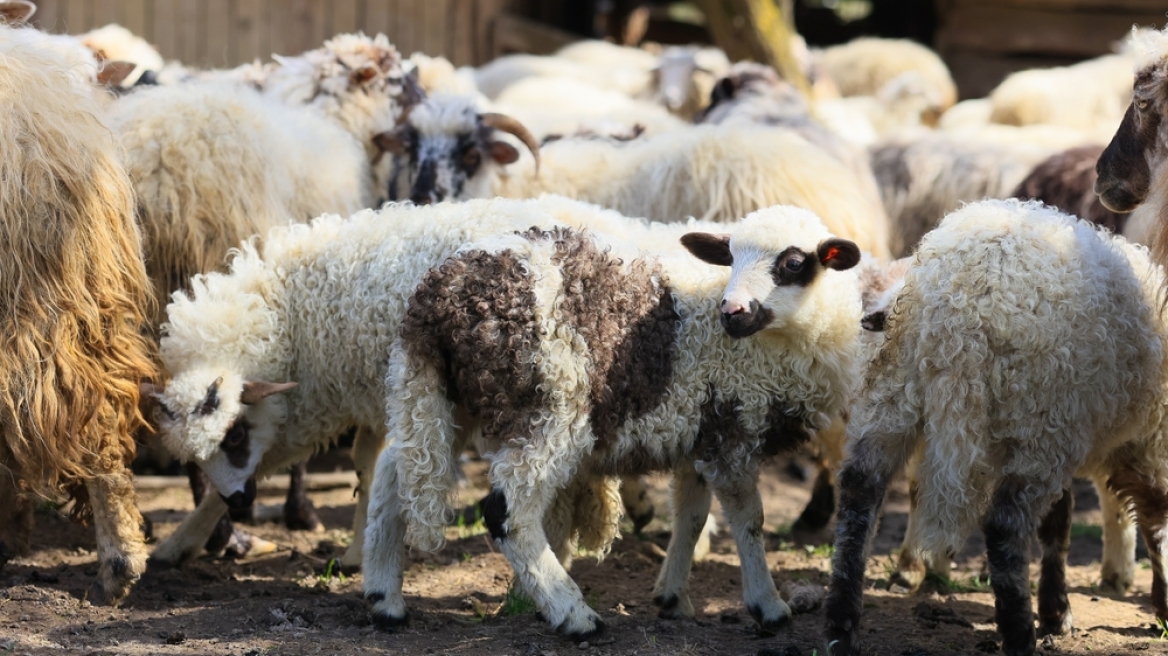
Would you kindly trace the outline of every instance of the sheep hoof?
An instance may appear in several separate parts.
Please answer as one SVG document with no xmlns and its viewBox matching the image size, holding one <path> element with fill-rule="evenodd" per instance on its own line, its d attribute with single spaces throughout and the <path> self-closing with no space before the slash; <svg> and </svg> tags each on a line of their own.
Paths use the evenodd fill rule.
<svg viewBox="0 0 1168 656">
<path fill-rule="evenodd" d="M 917 591 L 923 583 L 925 576 L 925 569 L 922 562 L 920 569 L 915 568 L 907 569 L 902 568 L 895 571 L 892 575 L 889 583 L 890 589 L 897 588 L 903 589 L 904 593 L 913 593 Z"/>
<path fill-rule="evenodd" d="M 633 525 L 633 531 L 634 535 L 640 535 L 645 527 L 655 519 L 655 511 L 651 507 L 648 511 L 642 514 L 632 517 Z"/>
<path fill-rule="evenodd" d="M 1134 575 L 1130 572 L 1109 572 L 1105 566 L 1100 584 L 1101 591 L 1113 594 L 1123 594 L 1127 592 L 1134 583 Z"/>
<path fill-rule="evenodd" d="M 408 612 L 398 617 L 387 612 L 374 612 L 370 614 L 372 622 L 377 629 L 388 632 L 393 632 L 403 627 L 408 624 L 409 618 Z"/>
<path fill-rule="evenodd" d="M 658 617 L 664 619 L 682 619 L 693 617 L 694 613 L 692 605 L 687 596 L 675 594 L 659 594 L 653 598 L 653 603 L 659 607 Z"/>
<path fill-rule="evenodd" d="M 602 634 L 605 629 L 605 624 L 595 613 L 591 613 L 591 616 L 584 622 L 584 626 L 580 628 L 569 628 L 570 620 L 567 620 L 556 627 L 557 632 L 566 638 L 574 642 L 580 642 L 592 640 Z"/>
<path fill-rule="evenodd" d="M 323 525 L 312 504 L 308 503 L 291 510 L 287 505 L 285 509 L 284 521 L 286 526 L 289 530 L 296 531 L 317 532 L 323 530 Z"/>
<path fill-rule="evenodd" d="M 779 601 L 779 606 L 770 610 L 771 612 L 764 611 L 762 607 L 754 605 L 748 606 L 748 610 L 757 623 L 760 634 L 773 635 L 791 626 L 791 614 L 785 603 Z"/>
<path fill-rule="evenodd" d="M 383 631 L 392 632 L 408 623 L 408 613 L 403 599 L 400 594 L 388 600 L 385 594 L 380 592 L 369 592 L 364 595 L 366 603 L 370 605 L 370 612 L 371 620 L 375 627 Z"/>
<path fill-rule="evenodd" d="M 1069 635 L 1073 627 L 1073 620 L 1071 612 L 1069 610 L 1060 618 L 1044 618 L 1040 619 L 1038 634 L 1040 636 L 1052 636 Z"/>
</svg>

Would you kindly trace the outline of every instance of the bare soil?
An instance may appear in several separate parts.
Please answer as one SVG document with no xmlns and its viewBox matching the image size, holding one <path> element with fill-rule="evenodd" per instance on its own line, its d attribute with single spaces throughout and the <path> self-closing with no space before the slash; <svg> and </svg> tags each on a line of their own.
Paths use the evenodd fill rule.
<svg viewBox="0 0 1168 656">
<path fill-rule="evenodd" d="M 602 563 L 583 554 L 570 572 L 607 624 L 607 633 L 588 644 L 564 641 L 508 591 L 513 571 L 479 525 L 451 527 L 447 546 L 437 554 L 412 553 L 404 588 L 411 607 L 411 623 L 399 633 L 386 633 L 371 627 L 361 596 L 361 576 L 325 577 L 329 559 L 340 555 L 351 537 L 352 493 L 348 488 L 310 493 L 327 527 L 320 533 L 290 532 L 278 521 L 280 494 L 261 495 L 261 515 L 272 518 L 247 529 L 281 546 L 277 552 L 240 561 L 201 556 L 178 570 L 149 571 L 120 608 L 93 607 L 83 598 L 96 572 L 93 531 L 70 523 L 56 509 L 38 513 L 32 554 L 11 562 L 0 574 L 0 654 L 222 654 L 236 656 L 290 654 L 455 654 L 478 655 L 754 654 L 777 656 L 822 654 L 822 610 L 796 616 L 791 628 L 777 635 L 759 635 L 743 606 L 735 544 L 725 529 L 713 540 L 710 557 L 694 566 L 690 592 L 698 615 L 693 621 L 658 620 L 650 595 L 668 536 L 666 478 L 652 479 L 659 516 L 640 538 L 625 533 Z M 912 656 L 995 653 L 1001 646 L 993 626 L 993 596 L 981 578 L 985 557 L 977 535 L 957 560 L 950 586 L 933 583 L 926 592 L 906 596 L 886 589 L 892 555 L 904 532 L 907 508 L 904 483 L 890 491 L 869 566 L 863 625 L 868 653 Z M 1098 503 L 1090 486 L 1083 483 L 1077 493 L 1068 577 L 1077 632 L 1041 646 L 1039 652 L 1067 654 L 1168 654 L 1168 642 L 1160 637 L 1147 599 L 1152 579 L 1146 560 L 1141 560 L 1134 589 L 1124 597 L 1101 594 L 1097 588 L 1101 550 Z M 830 553 L 829 534 L 799 540 L 774 534 L 792 522 L 808 499 L 810 481 L 799 481 L 777 463 L 765 470 L 762 485 L 771 540 L 768 561 L 777 584 L 799 579 L 826 584 Z M 193 504 L 184 487 L 141 490 L 141 505 L 160 537 L 171 533 Z M 485 494 L 482 464 L 471 463 L 462 499 L 469 505 Z"/>
</svg>

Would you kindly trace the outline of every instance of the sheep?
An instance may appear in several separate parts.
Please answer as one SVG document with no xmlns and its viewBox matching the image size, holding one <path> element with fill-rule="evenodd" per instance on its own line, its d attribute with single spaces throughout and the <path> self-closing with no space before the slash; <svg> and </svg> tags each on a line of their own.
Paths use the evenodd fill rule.
<svg viewBox="0 0 1168 656">
<path fill-rule="evenodd" d="M 1129 54 L 1112 54 L 1064 67 L 1026 70 L 1013 73 L 1005 78 L 988 96 L 992 106 L 991 121 L 1011 125 L 1050 124 L 1082 129 L 1091 129 L 1102 126 L 1111 129 L 1118 125 L 1131 98 L 1133 57 Z"/>
<path fill-rule="evenodd" d="M 489 105 L 490 110 L 514 117 L 539 139 L 556 134 L 569 134 L 583 130 L 602 133 L 625 131 L 640 125 L 644 134 L 653 135 L 680 129 L 688 124 L 670 113 L 661 106 L 647 101 L 634 99 L 615 91 L 599 88 L 571 78 L 555 77 L 533 77 L 516 82 L 500 94 L 495 102 Z"/>
<path fill-rule="evenodd" d="M 651 70 L 637 66 L 621 66 L 611 67 L 587 65 L 564 58 L 518 54 L 499 57 L 475 70 L 475 82 L 479 91 L 489 99 L 494 100 L 509 86 L 525 78 L 536 77 L 571 78 L 596 87 L 620 92 L 633 98 L 650 86 Z"/>
<path fill-rule="evenodd" d="M 130 182 L 118 161 L 117 148 L 91 90 L 77 84 L 77 71 L 96 70 L 85 56 L 16 35 L 34 31 L 0 25 L 0 92 L 6 103 L 0 127 L 0 268 L 3 347 L 0 354 L 0 502 L 0 567 L 12 556 L 27 551 L 35 499 L 65 496 L 74 500 L 73 518 L 93 518 L 97 540 L 98 576 L 87 597 L 96 603 L 117 603 L 125 597 L 144 570 L 146 553 L 129 463 L 135 452 L 133 433 L 145 424 L 138 408 L 140 383 L 157 375 L 142 333 L 150 300 Z"/>
<path fill-rule="evenodd" d="M 390 445 L 378 459 L 365 541 L 364 590 L 376 624 L 390 629 L 407 619 L 401 588 L 403 542 L 427 551 L 441 547 L 454 477 L 449 464 L 464 438 L 452 432 L 457 417 L 468 414 L 480 423 L 492 488 L 483 511 L 487 528 L 512 565 L 521 585 L 553 628 L 576 641 L 601 632 L 603 624 L 550 553 L 540 522 L 555 492 L 580 476 L 674 471 L 675 527 L 653 597 L 665 617 L 693 616 L 687 581 L 693 548 L 709 508 L 711 487 L 728 515 L 738 547 L 747 609 L 769 631 L 788 621 L 791 612 L 779 597 L 765 563 L 757 475 L 762 459 L 798 445 L 844 409 L 855 374 L 859 302 L 853 268 L 860 256 L 855 243 L 832 236 L 815 215 L 801 208 L 774 206 L 749 215 L 727 235 L 688 233 L 681 242 L 707 266 L 675 251 L 654 253 L 569 229 L 534 229 L 469 245 L 426 274 L 410 301 L 390 357 L 392 387 L 386 410 Z"/>
<path fill-rule="evenodd" d="M 1163 458 L 1168 399 L 1168 362 L 1162 348 L 1168 325 L 1162 288 L 1164 274 L 1143 249 L 1036 202 L 987 199 L 955 211 L 921 241 L 885 325 L 885 340 L 868 365 L 848 430 L 848 454 L 839 475 L 841 493 L 831 585 L 826 602 L 826 637 L 835 654 L 859 654 L 859 622 L 867 541 L 888 481 L 911 459 L 918 462 L 917 516 L 909 540 L 925 553 L 951 554 L 980 519 L 986 538 L 998 626 L 1006 654 L 1033 654 L 1035 643 L 1027 569 L 1030 533 L 1037 529 L 1044 553 L 1038 590 L 1041 633 L 1063 634 L 1072 628 L 1064 575 L 1070 528 L 1072 475 L 1083 475 L 1102 481 L 1133 508 L 1153 562 L 1153 606 L 1159 619 L 1168 617 L 1164 572 L 1168 473 Z"/>
<path fill-rule="evenodd" d="M 1134 30 L 1128 44 L 1134 60 L 1135 81 L 1132 100 L 1119 126 L 1098 161 L 1095 191 L 1106 208 L 1116 212 L 1132 212 L 1123 234 L 1129 238 L 1149 245 L 1156 261 L 1168 264 L 1168 239 L 1165 207 L 1168 202 L 1168 149 L 1164 148 L 1161 134 L 1162 117 L 1168 114 L 1168 106 L 1163 97 L 1168 77 L 1168 31 Z"/>
<path fill-rule="evenodd" d="M 1093 190 L 1097 176 L 1095 166 L 1105 147 L 1097 145 L 1088 145 L 1057 153 L 1036 166 L 1018 186 L 1012 195 L 1016 197 L 1036 199 L 1119 234 L 1123 234 L 1127 214 L 1113 212 L 1105 208 Z"/>
<path fill-rule="evenodd" d="M 842 96 L 877 96 L 881 91 L 900 84 L 911 84 L 919 96 L 926 101 L 934 114 L 938 116 L 957 102 L 957 89 L 948 69 L 938 55 L 927 47 L 906 39 L 886 39 L 865 37 L 812 53 L 815 59 L 834 82 Z"/>
<path fill-rule="evenodd" d="M 48 34 L 32 27 L 20 27 L 27 16 L 20 18 L 18 6 L 12 10 L 11 16 L 18 28 L 5 30 L 2 38 L 14 47 L 22 47 L 51 49 L 60 54 L 64 62 L 68 63 L 76 89 L 91 96 L 101 104 L 109 102 L 112 98 L 109 90 L 117 87 L 133 69 L 133 65 L 125 62 L 105 61 L 98 58 L 93 51 L 83 45 L 76 37 L 67 35 Z"/>
<path fill-rule="evenodd" d="M 163 59 L 159 52 L 143 39 L 135 35 L 125 28 L 116 24 L 110 24 L 103 27 L 92 30 L 76 37 L 85 46 L 93 51 L 100 61 L 118 61 L 132 63 L 136 67 L 120 82 L 121 86 L 133 86 L 146 71 L 160 71 L 164 66 Z"/>
<path fill-rule="evenodd" d="M 552 192 L 610 207 L 626 215 L 666 222 L 692 216 L 704 220 L 729 221 L 762 207 L 785 202 L 815 211 L 834 233 L 856 241 L 863 250 L 887 260 L 887 220 L 882 207 L 863 195 L 862 186 L 843 165 L 790 130 L 740 125 L 701 125 L 667 134 L 624 142 L 590 139 L 560 139 L 539 150 L 529 132 L 512 118 L 480 113 L 469 100 L 458 96 L 435 95 L 414 108 L 402 126 L 380 137 L 382 148 L 395 153 L 412 179 L 398 181 L 415 203 L 492 196 L 524 198 Z M 500 139 L 497 126 L 504 127 L 526 144 L 534 157 L 521 160 L 518 150 Z M 502 169 L 518 160 L 520 165 Z"/>
<path fill-rule="evenodd" d="M 560 198 L 524 201 L 499 200 L 430 207 L 389 205 L 378 211 L 364 210 L 347 219 L 327 214 L 306 225 L 275 227 L 264 236 L 262 255 L 254 243 L 245 243 L 232 261 L 230 274 L 213 273 L 194 277 L 188 291 L 175 293 L 161 344 L 162 361 L 173 378 L 155 397 L 160 401 L 159 423 L 163 444 L 183 460 L 200 464 L 220 494 L 208 495 L 178 530 L 156 548 L 151 558 L 161 564 L 178 564 L 201 546 L 227 507 L 247 507 L 255 495 L 254 480 L 324 447 L 348 426 L 359 426 L 353 457 L 360 479 L 354 541 L 340 561 L 347 569 L 360 566 L 367 500 L 373 465 L 384 435 L 389 345 L 397 334 L 406 303 L 422 273 L 466 243 L 497 232 L 567 225 L 558 218 L 618 227 L 621 221 L 594 207 Z M 608 529 L 580 538 L 597 547 L 612 538 L 619 513 L 604 502 L 594 513 L 607 517 L 584 525 L 604 524 Z M 566 561 L 573 551 L 570 535 L 561 535 L 557 550 Z M 575 506 L 569 503 L 560 508 L 565 513 Z M 592 498 L 608 499 L 608 491 Z"/>
</svg>

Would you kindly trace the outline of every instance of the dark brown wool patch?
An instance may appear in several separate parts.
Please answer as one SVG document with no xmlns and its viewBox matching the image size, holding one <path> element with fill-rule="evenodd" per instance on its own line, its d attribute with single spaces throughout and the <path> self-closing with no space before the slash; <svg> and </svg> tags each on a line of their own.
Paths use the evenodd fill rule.
<svg viewBox="0 0 1168 656">
<path fill-rule="evenodd" d="M 482 420 L 484 438 L 496 440 L 527 437 L 531 429 L 530 419 L 544 403 L 544 395 L 536 388 L 539 382 L 533 356 L 539 345 L 534 314 L 535 298 L 530 280 L 525 277 L 514 253 L 507 251 L 494 254 L 476 250 L 460 254 L 428 272 L 410 300 L 400 333 L 414 356 L 444 368 L 447 376 L 448 395 Z"/>
<path fill-rule="evenodd" d="M 666 284 L 654 285 L 654 278 L 663 279 L 659 264 L 639 259 L 624 268 L 621 261 L 598 249 L 592 240 L 575 231 L 557 230 L 545 236 L 555 239 L 555 253 L 551 259 L 561 268 L 563 277 L 561 316 L 584 340 L 589 350 L 588 371 L 592 386 L 590 397 L 590 419 L 599 450 L 615 442 L 616 431 L 624 422 L 645 415 L 660 403 L 671 378 L 680 321 L 671 291 Z M 541 236 L 538 231 L 528 231 L 527 238 L 533 239 Z"/>
<path fill-rule="evenodd" d="M 1036 199 L 1119 234 L 1121 233 L 1128 217 L 1128 213 L 1117 213 L 1107 209 L 1093 191 L 1097 179 L 1096 164 L 1105 147 L 1098 145 L 1089 145 L 1072 149 L 1053 155 L 1036 166 L 1013 193 L 1015 197 Z"/>
<path fill-rule="evenodd" d="M 711 390 L 709 399 L 702 406 L 698 434 L 698 442 L 695 448 L 698 458 L 704 461 L 717 461 L 720 454 L 733 448 L 751 439 L 742 421 L 739 400 L 735 397 L 720 399 L 715 391 Z M 771 399 L 766 418 L 766 425 L 760 437 L 762 441 L 760 445 L 762 456 L 767 457 L 790 451 L 805 443 L 812 436 L 803 418 L 793 413 L 791 406 L 781 399 Z"/>
</svg>

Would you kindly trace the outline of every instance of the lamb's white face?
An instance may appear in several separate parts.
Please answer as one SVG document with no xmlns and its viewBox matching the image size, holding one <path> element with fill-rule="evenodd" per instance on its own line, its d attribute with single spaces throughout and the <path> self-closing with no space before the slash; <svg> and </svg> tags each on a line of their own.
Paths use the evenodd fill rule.
<svg viewBox="0 0 1168 656">
<path fill-rule="evenodd" d="M 182 460 L 195 462 L 206 474 L 217 491 L 232 508 L 247 508 L 254 500 L 256 492 L 255 478 L 257 467 L 276 441 L 277 432 L 285 414 L 282 399 L 272 396 L 296 385 L 247 382 L 237 373 L 217 368 L 190 370 L 174 377 L 157 399 L 160 403 L 157 418 L 164 445 Z"/>
<path fill-rule="evenodd" d="M 827 270 L 846 270 L 856 265 L 860 258 L 859 248 L 852 242 L 830 236 L 812 213 L 794 208 L 776 207 L 754 213 L 745 219 L 733 235 L 716 235 L 708 233 L 688 233 L 681 241 L 696 257 L 708 263 L 732 267 L 732 274 L 720 303 L 721 321 L 729 335 L 737 338 L 746 337 L 764 330 L 783 330 L 805 302 L 809 291 Z"/>
</svg>

